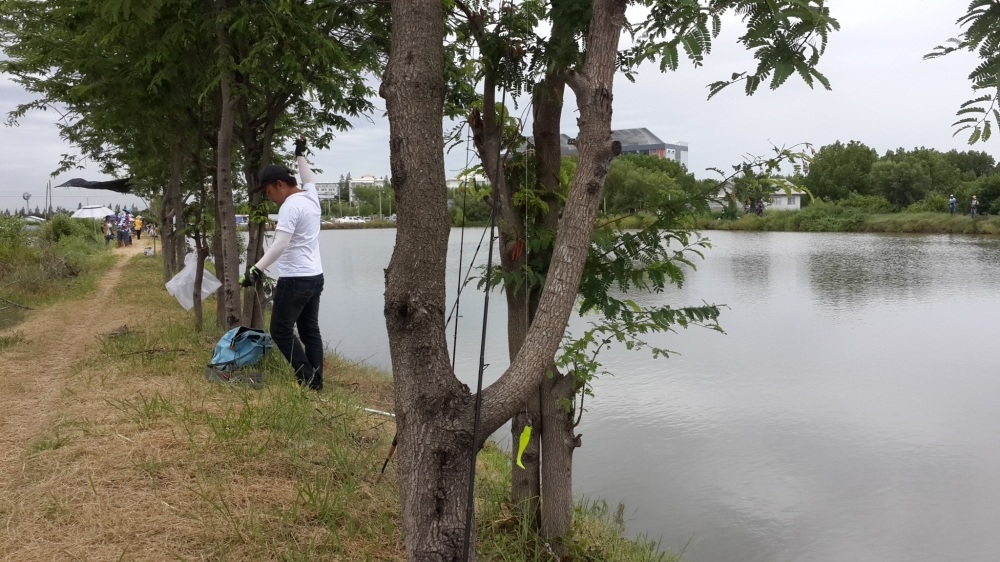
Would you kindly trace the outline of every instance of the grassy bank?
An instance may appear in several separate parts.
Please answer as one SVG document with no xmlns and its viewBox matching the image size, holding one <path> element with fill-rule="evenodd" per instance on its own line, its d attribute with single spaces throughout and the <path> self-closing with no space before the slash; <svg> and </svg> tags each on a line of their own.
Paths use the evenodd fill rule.
<svg viewBox="0 0 1000 562">
<path fill-rule="evenodd" d="M 21 320 L 27 310 L 65 300 L 77 298 L 93 290 L 101 274 L 114 263 L 114 258 L 104 246 L 96 222 L 57 216 L 33 230 L 25 230 L 26 223 L 16 218 L 0 217 L 0 329 L 8 328 Z"/>
<path fill-rule="evenodd" d="M 717 215 L 700 217 L 696 223 L 696 228 L 702 230 L 775 231 L 832 232 L 932 233 L 953 234 L 1000 234 L 1000 216 L 976 217 L 930 212 L 875 213 L 866 209 L 819 202 L 808 206 L 799 211 L 777 211 L 765 212 L 763 216 L 746 214 L 734 219 L 723 219 Z"/>
<path fill-rule="evenodd" d="M 94 335 L 95 350 L 73 366 L 53 421 L 25 456 L 19 483 L 0 506 L 17 559 L 50 559 L 57 551 L 78 559 L 343 560 L 404 560 L 394 463 L 381 479 L 379 473 L 394 431 L 392 418 L 364 411 L 362 407 L 392 411 L 391 382 L 385 373 L 335 357 L 329 357 L 327 388 L 322 394 L 299 391 L 285 361 L 275 352 L 264 362 L 265 386 L 256 389 L 205 382 L 202 373 L 222 329 L 194 333 L 192 318 L 163 289 L 161 260 L 139 255 L 128 264 L 108 303 L 109 312 L 122 316 L 121 328 Z M 481 560 L 551 560 L 539 541 L 516 522 L 508 506 L 509 458 L 492 447 L 481 453 L 477 504 Z M 616 561 L 667 560 L 649 542 L 624 540 L 621 512 L 598 502 L 578 507 L 572 560 Z M 14 349 L 32 342 L 11 342 Z M 212 299 L 205 310 L 215 310 Z"/>
</svg>

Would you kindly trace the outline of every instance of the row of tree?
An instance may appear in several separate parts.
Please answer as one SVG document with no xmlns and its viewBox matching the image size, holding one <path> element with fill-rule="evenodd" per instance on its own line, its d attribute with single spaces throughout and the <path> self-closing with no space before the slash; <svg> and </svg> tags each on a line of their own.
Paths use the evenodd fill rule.
<svg viewBox="0 0 1000 562">
<path fill-rule="evenodd" d="M 60 135 L 80 149 L 79 155 L 65 157 L 60 169 L 75 167 L 80 159 L 96 160 L 108 174 L 131 178 L 131 191 L 157 203 L 164 247 L 164 278 L 169 278 L 182 266 L 187 237 L 195 239 L 200 263 L 212 252 L 223 287 L 217 316 L 221 325 L 261 325 L 261 303 L 250 291 L 241 298 L 234 204 L 243 199 L 259 205 L 262 196 L 254 193 L 257 169 L 276 159 L 272 148 L 299 134 L 307 135 L 318 148 L 328 145 L 334 130 L 347 127 L 349 117 L 371 112 L 373 92 L 366 82 L 369 73 L 383 68 L 388 38 L 388 7 L 380 3 L 353 3 L 216 0 L 209 2 L 174 0 L 152 3 L 11 0 L 0 7 L 0 35 L 7 58 L 0 68 L 38 98 L 11 111 L 11 122 L 32 110 L 54 108 L 67 116 L 59 122 Z M 248 256 L 252 262 L 262 252 L 263 224 L 251 229 Z M 195 305 L 200 324 L 200 298 Z"/>
</svg>

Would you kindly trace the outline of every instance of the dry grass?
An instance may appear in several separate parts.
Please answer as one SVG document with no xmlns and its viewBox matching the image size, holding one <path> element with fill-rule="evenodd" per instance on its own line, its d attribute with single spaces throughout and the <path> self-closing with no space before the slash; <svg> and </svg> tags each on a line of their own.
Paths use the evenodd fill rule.
<svg viewBox="0 0 1000 562">
<path fill-rule="evenodd" d="M 202 374 L 220 332 L 193 334 L 191 318 L 162 290 L 158 261 L 134 257 L 103 308 L 117 320 L 117 327 L 94 335 L 100 349 L 71 364 L 57 384 L 59 393 L 38 432 L 22 447 L 3 482 L 0 510 L 6 529 L 0 537 L 0 554 L 7 560 L 403 560 L 402 545 L 394 477 L 374 483 L 393 432 L 391 419 L 359 411 L 358 392 L 369 392 L 376 400 L 375 409 L 392 409 L 384 375 L 333 361 L 327 392 L 320 395 L 298 391 L 284 363 L 272 355 L 264 366 L 268 382 L 262 390 L 207 383 Z"/>
<path fill-rule="evenodd" d="M 202 374 L 222 330 L 194 333 L 193 319 L 163 289 L 160 260 L 136 256 L 118 264 L 92 296 L 34 312 L 14 333 L 0 335 L 11 345 L 0 353 L 0 559 L 15 561 L 86 560 L 263 560 L 404 561 L 398 494 L 393 466 L 381 480 L 378 476 L 395 429 L 392 418 L 363 411 L 363 407 L 392 412 L 392 384 L 383 372 L 330 356 L 324 393 L 298 390 L 287 364 L 276 351 L 262 363 L 266 384 L 260 389 L 206 382 Z M 491 445 L 480 455 L 477 494 L 481 558 L 501 561 L 550 560 L 536 535 L 514 521 L 508 504 L 509 457 Z M 578 513 L 576 560 L 665 560 L 650 545 L 623 540 L 620 522 L 610 521 L 604 512 Z M 213 314 L 215 301 L 207 302 L 206 311 Z"/>
</svg>

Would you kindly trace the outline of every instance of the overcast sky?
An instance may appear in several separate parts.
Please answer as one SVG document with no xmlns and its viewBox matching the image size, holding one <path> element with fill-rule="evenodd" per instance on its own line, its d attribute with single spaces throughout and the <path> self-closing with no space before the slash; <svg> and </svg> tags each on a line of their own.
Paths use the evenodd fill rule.
<svg viewBox="0 0 1000 562">
<path fill-rule="evenodd" d="M 655 67 L 643 67 L 634 84 L 620 76 L 616 78 L 613 129 L 646 127 L 666 142 L 689 142 L 689 169 L 699 178 L 716 177 L 709 167 L 727 169 L 749 155 L 768 155 L 772 145 L 785 146 L 809 142 L 816 148 L 838 141 L 859 140 L 880 152 L 897 148 L 969 149 L 964 134 L 953 138 L 951 124 L 959 104 L 972 97 L 967 76 L 977 61 L 970 54 L 956 53 L 941 59 L 922 61 L 922 56 L 960 31 L 954 22 L 966 12 L 967 0 L 829 0 L 832 13 L 841 23 L 841 31 L 834 33 L 819 68 L 831 81 L 832 91 L 810 89 L 794 76 L 779 90 L 769 91 L 765 85 L 752 97 L 746 97 L 738 84 L 707 101 L 707 84 L 754 66 L 753 58 L 734 43 L 739 30 L 734 26 L 725 27 L 705 65 L 696 70 L 683 63 L 679 72 L 660 74 Z M 31 193 L 30 208 L 43 205 L 45 186 L 62 155 L 75 149 L 59 139 L 53 112 L 37 112 L 24 117 L 16 128 L 0 125 L 1 169 L 5 181 L 0 186 L 0 209 L 23 207 L 22 193 Z M 324 171 L 319 181 L 335 181 L 343 174 L 388 176 L 388 121 L 384 117 L 384 100 L 377 99 L 374 120 L 356 120 L 354 130 L 339 134 L 332 148 L 313 155 L 314 165 Z M 79 204 L 145 204 L 137 199 L 103 191 L 56 187 L 53 191 L 55 205 L 74 209 Z M 0 113 L 5 114 L 31 97 L 7 77 L 0 75 Z M 452 178 L 465 165 L 466 153 L 460 147 L 446 157 L 447 175 Z M 108 179 L 91 168 L 51 177 L 54 186 L 76 176 L 92 180 Z M 575 105 L 568 99 L 563 132 L 575 137 Z M 994 153 L 995 140 L 974 148 Z"/>
</svg>

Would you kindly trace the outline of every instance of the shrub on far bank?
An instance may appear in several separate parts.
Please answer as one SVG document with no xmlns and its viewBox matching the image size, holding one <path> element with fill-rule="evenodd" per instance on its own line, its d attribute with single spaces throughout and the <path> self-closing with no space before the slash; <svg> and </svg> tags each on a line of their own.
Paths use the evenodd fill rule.
<svg viewBox="0 0 1000 562">
<path fill-rule="evenodd" d="M 950 213 L 948 202 L 948 198 L 943 195 L 938 194 L 931 195 L 922 200 L 912 204 L 904 210 L 908 213 Z"/>
<path fill-rule="evenodd" d="M 879 213 L 890 213 L 896 210 L 894 206 L 886 199 L 880 196 L 860 195 L 856 193 L 852 193 L 848 198 L 835 202 L 839 206 L 861 210 L 874 214 Z"/>
</svg>

